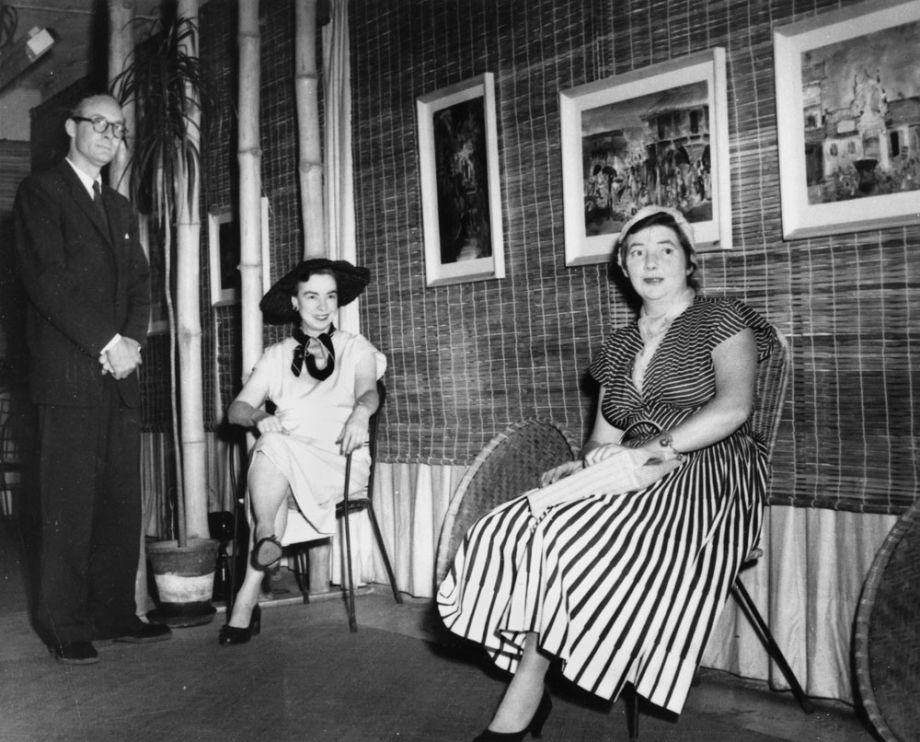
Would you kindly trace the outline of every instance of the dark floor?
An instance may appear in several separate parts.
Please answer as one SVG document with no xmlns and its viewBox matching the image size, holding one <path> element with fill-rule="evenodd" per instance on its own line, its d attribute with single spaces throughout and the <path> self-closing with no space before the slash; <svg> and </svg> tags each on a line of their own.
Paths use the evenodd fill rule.
<svg viewBox="0 0 920 742">
<path fill-rule="evenodd" d="M 398 606 L 385 586 L 374 586 L 357 598 L 358 634 L 348 632 L 343 602 L 338 595 L 303 605 L 286 570 L 274 584 L 273 601 L 264 606 L 262 634 L 245 646 L 222 648 L 215 642 L 222 612 L 209 625 L 176 630 L 172 641 L 142 646 L 111 644 L 99 646 L 99 665 L 72 667 L 55 664 L 29 626 L 16 528 L 0 522 L 0 632 L 0 742 L 99 740 L 266 740 L 418 741 L 471 739 L 487 722 L 505 682 L 464 645 L 445 640 L 428 601 L 408 598 Z M 860 742 L 874 739 L 853 710 L 843 704 L 818 701 L 815 714 L 805 715 L 788 693 L 777 693 L 723 673 L 704 671 L 679 720 L 643 715 L 642 740 L 788 740 L 806 742 Z M 573 742 L 627 739 L 622 703 L 600 704 L 555 679 L 550 683 L 555 707 L 544 729 L 544 740 Z"/>
</svg>

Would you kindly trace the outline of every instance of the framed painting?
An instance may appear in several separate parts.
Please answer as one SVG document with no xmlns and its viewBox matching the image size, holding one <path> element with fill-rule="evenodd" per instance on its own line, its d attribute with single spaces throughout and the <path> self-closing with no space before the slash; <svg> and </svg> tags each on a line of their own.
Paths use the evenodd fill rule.
<svg viewBox="0 0 920 742">
<path fill-rule="evenodd" d="M 419 155 L 426 276 L 426 286 L 432 286 L 505 277 L 499 177 L 495 98 L 493 74 L 486 73 L 417 98 Z"/>
<path fill-rule="evenodd" d="M 920 51 L 920 0 L 878 0 L 827 13 L 774 30 L 777 123 L 783 238 L 793 239 L 920 223 L 920 75 L 916 74 Z"/>
<path fill-rule="evenodd" d="M 728 154 L 728 127 L 724 49 L 716 48 L 559 92 L 565 232 L 565 262 L 567 266 L 606 262 L 622 226 L 638 209 L 651 203 L 679 209 L 692 225 L 698 250 L 731 249 L 731 199 Z"/>
<path fill-rule="evenodd" d="M 240 245 L 240 224 L 232 208 L 226 208 L 212 211 L 208 214 L 209 240 L 209 263 L 211 302 L 212 306 L 224 306 L 240 303 L 241 276 L 239 268 L 241 258 Z M 267 197 L 262 197 L 260 202 L 261 206 L 261 244 L 263 275 L 263 295 L 270 288 L 269 271 L 269 205 Z"/>
<path fill-rule="evenodd" d="M 562 185 L 565 219 L 565 264 L 569 266 L 606 262 L 623 224 L 644 205 L 655 204 L 679 209 L 692 225 L 698 250 L 731 249 L 731 187 L 728 162 L 728 116 L 725 81 L 725 50 L 718 47 L 702 52 L 565 90 L 559 94 L 559 111 L 562 142 Z"/>
</svg>

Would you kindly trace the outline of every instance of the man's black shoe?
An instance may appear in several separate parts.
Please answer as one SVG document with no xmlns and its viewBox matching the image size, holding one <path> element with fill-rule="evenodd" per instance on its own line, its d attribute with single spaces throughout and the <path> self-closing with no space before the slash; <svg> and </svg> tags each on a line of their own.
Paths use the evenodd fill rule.
<svg viewBox="0 0 920 742">
<path fill-rule="evenodd" d="M 55 646 L 49 648 L 50 653 L 59 662 L 66 664 L 80 665 L 81 664 L 93 664 L 99 662 L 98 654 L 92 643 L 85 641 L 80 641 L 76 642 L 66 643 Z"/>
<path fill-rule="evenodd" d="M 113 641 L 127 643 L 148 643 L 167 640 L 171 638 L 171 631 L 170 627 L 164 624 L 152 623 L 148 623 L 137 618 L 134 622 L 125 629 L 116 633 L 112 638 Z"/>
</svg>

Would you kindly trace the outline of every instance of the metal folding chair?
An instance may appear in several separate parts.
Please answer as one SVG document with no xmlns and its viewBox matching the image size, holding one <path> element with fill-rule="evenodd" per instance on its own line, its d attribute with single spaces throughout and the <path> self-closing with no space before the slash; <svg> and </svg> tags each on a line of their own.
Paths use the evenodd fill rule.
<svg viewBox="0 0 920 742">
<path fill-rule="evenodd" d="M 378 409 L 371 417 L 369 423 L 369 449 L 371 464 L 367 486 L 357 497 L 350 494 L 352 456 L 347 456 L 344 483 L 344 500 L 336 505 L 336 519 L 343 519 L 345 575 L 342 581 L 346 599 L 350 631 L 357 631 L 350 525 L 348 515 L 363 511 L 367 512 L 388 576 L 392 592 L 397 603 L 403 602 L 373 506 L 372 498 L 376 466 L 379 417 L 386 397 L 386 389 L 382 381 L 377 381 L 377 388 L 379 399 Z M 230 586 L 228 600 L 228 612 L 231 608 L 237 587 L 237 574 L 240 569 L 245 569 L 245 562 L 236 557 L 239 549 L 244 557 L 249 553 L 248 530 L 244 526 L 248 505 L 248 494 L 244 477 L 236 488 L 239 493 L 236 503 L 233 534 L 234 556 L 230 564 Z M 309 602 L 309 547 L 320 538 L 287 544 L 294 549 L 293 572 L 305 603 Z"/>
</svg>

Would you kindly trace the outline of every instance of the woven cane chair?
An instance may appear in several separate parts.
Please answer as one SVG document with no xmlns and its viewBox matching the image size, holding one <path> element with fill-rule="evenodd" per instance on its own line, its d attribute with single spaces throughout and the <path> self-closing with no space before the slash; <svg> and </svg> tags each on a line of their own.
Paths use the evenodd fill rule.
<svg viewBox="0 0 920 742">
<path fill-rule="evenodd" d="M 756 383 L 755 406 L 750 422 L 753 434 L 763 442 L 767 449 L 768 463 L 772 463 L 772 459 L 791 371 L 788 343 L 783 335 L 777 329 L 776 336 L 778 341 L 770 355 L 759 363 Z M 744 585 L 739 575 L 732 588 L 731 593 L 750 622 L 760 641 L 785 678 L 794 696 L 805 713 L 810 714 L 814 711 L 814 706 L 807 696 L 757 607 Z M 630 689 L 624 694 L 630 742 L 638 742 L 639 704 L 635 693 Z M 740 572 L 753 568 L 763 555 L 763 550 L 756 546 L 741 565 Z"/>
<path fill-rule="evenodd" d="M 772 465 L 772 460 L 791 370 L 788 343 L 780 332 L 776 331 L 777 343 L 771 355 L 762 361 L 758 369 L 755 404 L 755 410 L 751 418 L 751 430 L 767 447 L 768 463 Z M 732 594 L 751 622 L 759 638 L 787 681 L 794 696 L 804 711 L 811 714 L 814 708 L 774 639 L 767 625 L 739 577 L 733 585 Z M 759 547 L 755 547 L 741 566 L 741 573 L 755 566 L 764 554 Z"/>
<path fill-rule="evenodd" d="M 899 518 L 878 551 L 865 581 L 857 611 L 853 648 L 855 671 L 859 693 L 867 716 L 880 737 L 887 742 L 906 742 L 917 739 L 917 731 L 920 727 L 920 708 L 916 700 L 920 692 L 920 591 L 917 587 L 920 574 L 920 500 Z"/>
<path fill-rule="evenodd" d="M 529 419 L 512 425 L 504 432 L 494 437 L 478 455 L 464 475 L 451 499 L 441 530 L 436 565 L 436 589 L 446 575 L 458 547 L 470 526 L 483 515 L 503 503 L 538 486 L 543 472 L 558 465 L 575 459 L 581 446 L 564 428 L 549 420 Z"/>
</svg>

